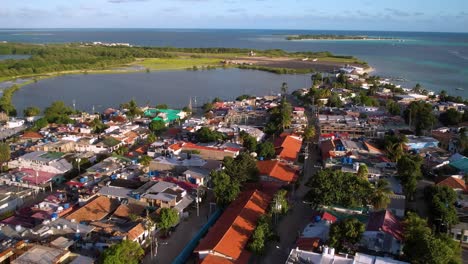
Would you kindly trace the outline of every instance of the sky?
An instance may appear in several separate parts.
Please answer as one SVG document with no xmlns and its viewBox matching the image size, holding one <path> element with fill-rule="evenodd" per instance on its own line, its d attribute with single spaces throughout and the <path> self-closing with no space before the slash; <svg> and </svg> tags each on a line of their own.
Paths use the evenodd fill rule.
<svg viewBox="0 0 468 264">
<path fill-rule="evenodd" d="M 379 30 L 402 31 L 463 32 L 468 32 L 468 0 L 274 0 L 0 0 L 0 28 L 224 28 L 247 29 L 289 29 L 334 30 Z"/>
</svg>

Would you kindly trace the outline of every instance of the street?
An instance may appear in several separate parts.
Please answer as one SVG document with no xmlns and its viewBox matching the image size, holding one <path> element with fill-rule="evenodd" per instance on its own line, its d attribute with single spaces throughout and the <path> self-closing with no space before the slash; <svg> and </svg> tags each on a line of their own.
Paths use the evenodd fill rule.
<svg viewBox="0 0 468 264">
<path fill-rule="evenodd" d="M 285 263 L 290 251 L 294 246 L 295 242 L 306 225 L 311 221 L 312 211 L 311 207 L 303 202 L 303 198 L 309 189 L 309 188 L 304 185 L 308 180 L 318 169 L 314 167 L 314 165 L 318 157 L 318 152 L 316 149 L 314 144 L 309 144 L 309 156 L 304 166 L 304 175 L 300 187 L 296 190 L 295 195 L 292 199 L 291 206 L 292 210 L 287 215 L 283 216 L 276 227 L 277 234 L 280 238 L 280 243 L 270 243 L 265 255 L 260 260 L 261 263 L 269 264 L 276 263 Z"/>
<path fill-rule="evenodd" d="M 143 260 L 143 263 L 153 264 L 157 263 L 162 264 L 170 263 L 181 253 L 183 249 L 190 241 L 207 221 L 210 211 L 210 198 L 212 197 L 211 192 L 208 192 L 207 198 L 200 205 L 200 216 L 197 218 L 197 211 L 195 207 L 191 207 L 189 217 L 181 222 L 169 238 L 163 240 L 156 235 L 158 238 L 158 242 L 157 253 L 155 257 L 151 258 L 150 253 L 147 254 Z M 212 213 L 216 210 L 214 206 L 212 206 Z"/>
</svg>

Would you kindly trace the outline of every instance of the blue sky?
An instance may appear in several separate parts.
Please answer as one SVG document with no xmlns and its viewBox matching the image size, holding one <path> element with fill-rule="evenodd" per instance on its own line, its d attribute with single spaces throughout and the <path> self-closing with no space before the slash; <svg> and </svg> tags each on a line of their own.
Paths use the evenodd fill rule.
<svg viewBox="0 0 468 264">
<path fill-rule="evenodd" d="M 269 29 L 316 29 L 426 31 L 468 32 L 468 0 L 325 0 L 0 0 L 0 27 L 7 28 L 51 27 L 56 28 L 76 27 L 81 28 L 104 28 L 108 27 L 123 28 L 224 28 Z"/>
</svg>

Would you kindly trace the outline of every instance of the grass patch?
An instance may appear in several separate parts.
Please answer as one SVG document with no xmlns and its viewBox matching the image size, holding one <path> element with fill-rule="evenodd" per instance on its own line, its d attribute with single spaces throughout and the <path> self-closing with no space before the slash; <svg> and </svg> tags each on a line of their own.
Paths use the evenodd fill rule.
<svg viewBox="0 0 468 264">
<path fill-rule="evenodd" d="M 200 58 L 186 57 L 180 57 L 178 58 L 155 58 L 145 59 L 136 63 L 136 64 L 150 69 L 157 70 L 167 70 L 184 69 L 191 68 L 194 66 L 200 67 L 205 66 L 221 66 L 221 58 L 208 58 L 204 57 Z"/>
</svg>

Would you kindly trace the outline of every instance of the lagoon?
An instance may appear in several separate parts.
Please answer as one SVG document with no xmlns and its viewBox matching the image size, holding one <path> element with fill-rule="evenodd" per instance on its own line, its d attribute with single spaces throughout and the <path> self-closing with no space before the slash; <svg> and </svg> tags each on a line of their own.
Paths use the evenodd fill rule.
<svg viewBox="0 0 468 264">
<path fill-rule="evenodd" d="M 36 106 L 43 109 L 48 106 L 54 101 L 60 100 L 71 106 L 75 101 L 76 109 L 87 111 L 92 111 L 94 105 L 95 111 L 102 111 L 109 107 L 118 107 L 121 103 L 126 102 L 133 98 L 141 105 L 167 104 L 174 108 L 181 108 L 188 105 L 191 96 L 198 106 L 217 97 L 224 99 L 233 99 L 242 94 L 248 94 L 260 96 L 279 93 L 282 82 L 287 82 L 290 92 L 297 89 L 311 85 L 309 75 L 281 75 L 259 71 L 235 69 L 215 69 L 217 70 L 194 71 L 168 71 L 113 74 L 83 74 L 67 75 L 41 80 L 36 83 L 28 84 L 15 93 L 13 97 L 13 103 L 20 114 L 27 106 Z"/>
</svg>

